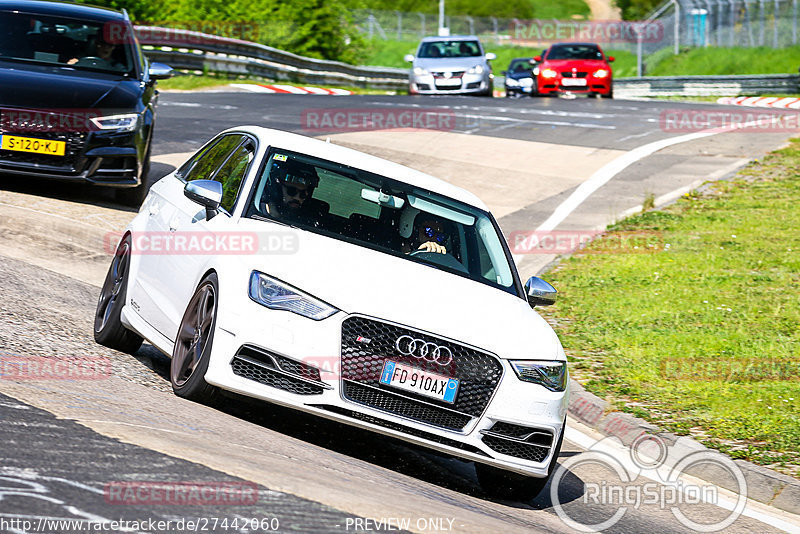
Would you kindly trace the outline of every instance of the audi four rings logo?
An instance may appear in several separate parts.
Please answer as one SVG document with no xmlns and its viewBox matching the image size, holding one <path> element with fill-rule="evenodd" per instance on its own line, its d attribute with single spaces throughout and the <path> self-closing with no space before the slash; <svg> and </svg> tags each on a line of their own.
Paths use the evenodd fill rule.
<svg viewBox="0 0 800 534">
<path fill-rule="evenodd" d="M 443 366 L 449 364 L 453 359 L 453 355 L 449 348 L 419 339 L 415 339 L 408 335 L 404 335 L 397 338 L 395 346 L 401 354 L 410 356 Z"/>
</svg>

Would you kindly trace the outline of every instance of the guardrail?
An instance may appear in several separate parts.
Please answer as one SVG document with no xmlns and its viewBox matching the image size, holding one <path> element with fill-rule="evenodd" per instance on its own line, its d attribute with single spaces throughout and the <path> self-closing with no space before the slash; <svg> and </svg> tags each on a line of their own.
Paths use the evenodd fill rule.
<svg viewBox="0 0 800 534">
<path fill-rule="evenodd" d="M 232 75 L 264 77 L 276 80 L 315 84 L 346 85 L 382 89 L 400 89 L 408 86 L 408 69 L 355 66 L 340 62 L 315 59 L 297 55 L 261 44 L 187 30 L 146 26 L 136 26 L 135 31 L 150 60 L 166 63 L 176 69 Z"/>
<path fill-rule="evenodd" d="M 616 95 L 621 96 L 726 96 L 774 94 L 800 94 L 800 75 L 784 74 L 776 75 L 737 75 L 660 77 L 620 78 L 614 80 L 614 90 Z"/>
<path fill-rule="evenodd" d="M 136 33 L 148 56 L 154 61 L 166 63 L 176 69 L 230 75 L 263 77 L 275 80 L 312 84 L 341 85 L 381 89 L 405 89 L 408 83 L 408 69 L 355 66 L 340 62 L 315 59 L 294 54 L 268 46 L 238 39 L 226 38 L 189 30 L 146 26 L 135 26 Z M 615 93 L 619 96 L 722 96 L 776 94 L 800 94 L 800 75 L 773 75 L 701 76 L 622 78 L 614 79 Z M 502 87 L 502 77 L 495 78 L 495 87 Z"/>
</svg>

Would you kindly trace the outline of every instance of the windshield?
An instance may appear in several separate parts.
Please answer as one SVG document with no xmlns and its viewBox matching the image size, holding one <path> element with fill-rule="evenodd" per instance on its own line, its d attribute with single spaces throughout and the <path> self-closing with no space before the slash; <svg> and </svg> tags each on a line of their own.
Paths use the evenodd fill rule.
<svg viewBox="0 0 800 534">
<path fill-rule="evenodd" d="M 267 218 L 439 269 L 499 288 L 516 295 L 515 280 L 501 236 L 488 213 L 458 201 L 381 176 L 343 165 L 273 147 L 245 211 L 245 217 Z"/>
<path fill-rule="evenodd" d="M 132 58 L 132 43 L 107 42 L 104 36 L 104 23 L 44 15 L 4 11 L 0 11 L 0 59 L 30 62 L 40 64 L 121 74 L 135 74 Z"/>
<path fill-rule="evenodd" d="M 509 67 L 509 72 L 514 73 L 530 72 L 533 68 L 533 66 L 528 59 L 513 60 Z"/>
<path fill-rule="evenodd" d="M 581 60 L 602 60 L 603 56 L 599 49 L 595 46 L 589 45 L 561 45 L 552 47 L 546 59 L 549 60 L 570 60 L 574 59 Z"/>
<path fill-rule="evenodd" d="M 477 57 L 482 56 L 481 48 L 478 41 L 471 41 L 457 40 L 453 41 L 441 40 L 443 41 L 425 42 L 421 44 L 418 57 L 423 58 L 448 58 Z"/>
</svg>

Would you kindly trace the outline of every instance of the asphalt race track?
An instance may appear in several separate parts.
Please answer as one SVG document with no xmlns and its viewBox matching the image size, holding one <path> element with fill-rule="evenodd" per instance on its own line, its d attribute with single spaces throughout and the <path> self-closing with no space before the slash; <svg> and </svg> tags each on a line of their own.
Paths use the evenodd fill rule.
<svg viewBox="0 0 800 534">
<path fill-rule="evenodd" d="M 482 494 L 471 465 L 379 436 L 277 407 L 229 397 L 214 409 L 185 401 L 170 393 L 168 360 L 147 344 L 133 357 L 95 345 L 90 329 L 99 285 L 110 258 L 97 241 L 108 231 L 121 230 L 134 213 L 113 203 L 108 191 L 0 176 L 0 352 L 31 357 L 48 356 L 109 359 L 111 368 L 102 380 L 10 380 L 0 374 L 0 532 L 87 532 L 91 522 L 136 521 L 135 532 L 190 532 L 185 521 L 204 522 L 209 532 L 367 532 L 408 530 L 422 532 L 575 532 L 575 525 L 563 522 L 559 511 L 581 525 L 600 524 L 620 511 L 620 503 L 587 498 L 587 487 L 601 487 L 614 475 L 601 465 L 575 463 L 600 436 L 572 420 L 559 461 L 577 466 L 562 478 L 554 501 L 548 488 L 532 503 L 495 501 Z M 729 110 L 715 105 L 587 99 L 489 99 L 454 97 L 351 96 L 347 97 L 276 95 L 242 92 L 162 93 L 153 148 L 152 180 L 161 177 L 220 130 L 243 124 L 255 124 L 319 136 L 415 167 L 472 190 L 492 208 L 506 234 L 540 229 L 593 230 L 636 208 L 648 194 L 664 201 L 711 178 L 725 178 L 748 161 L 782 145 L 791 133 L 738 132 L 710 134 L 655 150 L 657 143 L 693 133 L 664 128 L 666 113 Z M 110 486 L 142 481 L 157 483 L 189 482 L 239 485 L 258 494 L 254 502 L 204 504 L 125 503 L 109 497 Z M 373 111 L 384 117 L 403 110 L 429 110 L 446 118 L 446 126 L 438 130 L 330 131 L 309 127 L 309 113 L 317 117 L 345 110 L 353 116 Z M 694 532 L 667 507 L 643 503 L 629 506 L 607 532 Z M 752 501 L 726 532 L 800 531 L 798 519 Z M 680 504 L 680 510 L 695 522 L 723 521 L 738 495 L 721 489 L 719 502 Z M 521 254 L 516 259 L 524 278 L 550 262 L 554 254 Z M 79 526 L 53 526 L 49 520 L 79 520 Z M 618 485 L 635 490 L 643 485 L 641 477 Z M 625 447 L 611 445 L 612 454 L 626 455 Z M 583 195 L 589 179 L 598 187 Z M 655 479 L 651 485 L 660 491 L 666 485 Z M 168 529 L 153 524 L 171 521 Z"/>
</svg>

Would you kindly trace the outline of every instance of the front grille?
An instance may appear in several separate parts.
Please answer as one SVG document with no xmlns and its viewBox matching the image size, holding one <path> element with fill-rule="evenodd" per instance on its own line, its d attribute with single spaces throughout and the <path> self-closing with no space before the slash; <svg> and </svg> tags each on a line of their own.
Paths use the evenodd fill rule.
<svg viewBox="0 0 800 534">
<path fill-rule="evenodd" d="M 499 361 L 491 354 L 447 340 L 400 326 L 362 317 L 350 317 L 342 323 L 342 367 L 343 393 L 346 399 L 378 409 L 448 429 L 461 430 L 474 418 L 482 414 L 489 402 L 502 376 L 502 367 Z M 400 391 L 378 383 L 384 362 L 388 359 L 441 375 L 457 378 L 460 383 L 455 402 L 451 404 L 409 392 Z M 402 335 L 409 335 L 422 342 L 433 343 L 450 350 L 453 356 L 452 361 L 444 365 L 401 354 L 395 347 L 396 340 Z"/>
<path fill-rule="evenodd" d="M 563 78 L 586 78 L 588 74 L 588 72 L 576 72 L 574 73 L 570 71 L 565 71 L 561 73 L 561 74 Z"/>
<path fill-rule="evenodd" d="M 455 86 L 444 86 L 436 85 L 436 90 L 445 91 L 456 90 L 460 90 L 462 89 L 461 85 Z"/>
<path fill-rule="evenodd" d="M 0 134 L 16 135 L 22 137 L 49 140 L 62 141 L 66 143 L 65 156 L 59 156 L 2 150 L 0 150 L 0 162 L 18 163 L 26 165 L 37 165 L 44 171 L 69 174 L 82 172 L 81 157 L 88 133 L 84 131 L 66 132 L 55 132 L 44 129 L 32 130 L 31 125 L 18 123 L 4 115 L 0 121 Z"/>
<path fill-rule="evenodd" d="M 387 428 L 425 439 L 437 443 L 481 455 L 486 457 L 490 457 L 487 453 L 476 447 L 458 441 L 433 434 L 393 422 L 374 417 L 369 415 L 339 407 L 330 405 L 314 405 L 315 407 L 323 409 L 349 417 Z"/>
<path fill-rule="evenodd" d="M 550 448 L 522 442 L 508 440 L 494 436 L 483 436 L 482 441 L 489 447 L 499 453 L 535 462 L 542 462 L 548 455 Z"/>
<path fill-rule="evenodd" d="M 349 400 L 391 413 L 451 430 L 461 430 L 472 420 L 470 416 L 443 409 L 417 401 L 411 400 L 400 395 L 345 381 L 343 385 L 343 393 Z"/>
<path fill-rule="evenodd" d="M 450 73 L 450 78 L 460 78 L 464 75 L 464 71 L 455 71 Z M 446 72 L 432 72 L 433 76 L 436 78 L 446 78 L 445 73 Z"/>
<path fill-rule="evenodd" d="M 238 350 L 231 363 L 232 369 L 236 375 L 273 387 L 301 395 L 314 395 L 323 393 L 325 387 L 323 383 L 315 384 L 308 381 L 320 381 L 319 370 L 303 363 L 253 347 L 245 345 Z"/>
<path fill-rule="evenodd" d="M 553 443 L 553 434 L 548 430 L 538 429 L 500 421 L 495 423 L 488 431 L 484 431 L 483 442 L 492 449 L 500 453 L 536 462 L 541 462 L 546 458 Z"/>
</svg>

